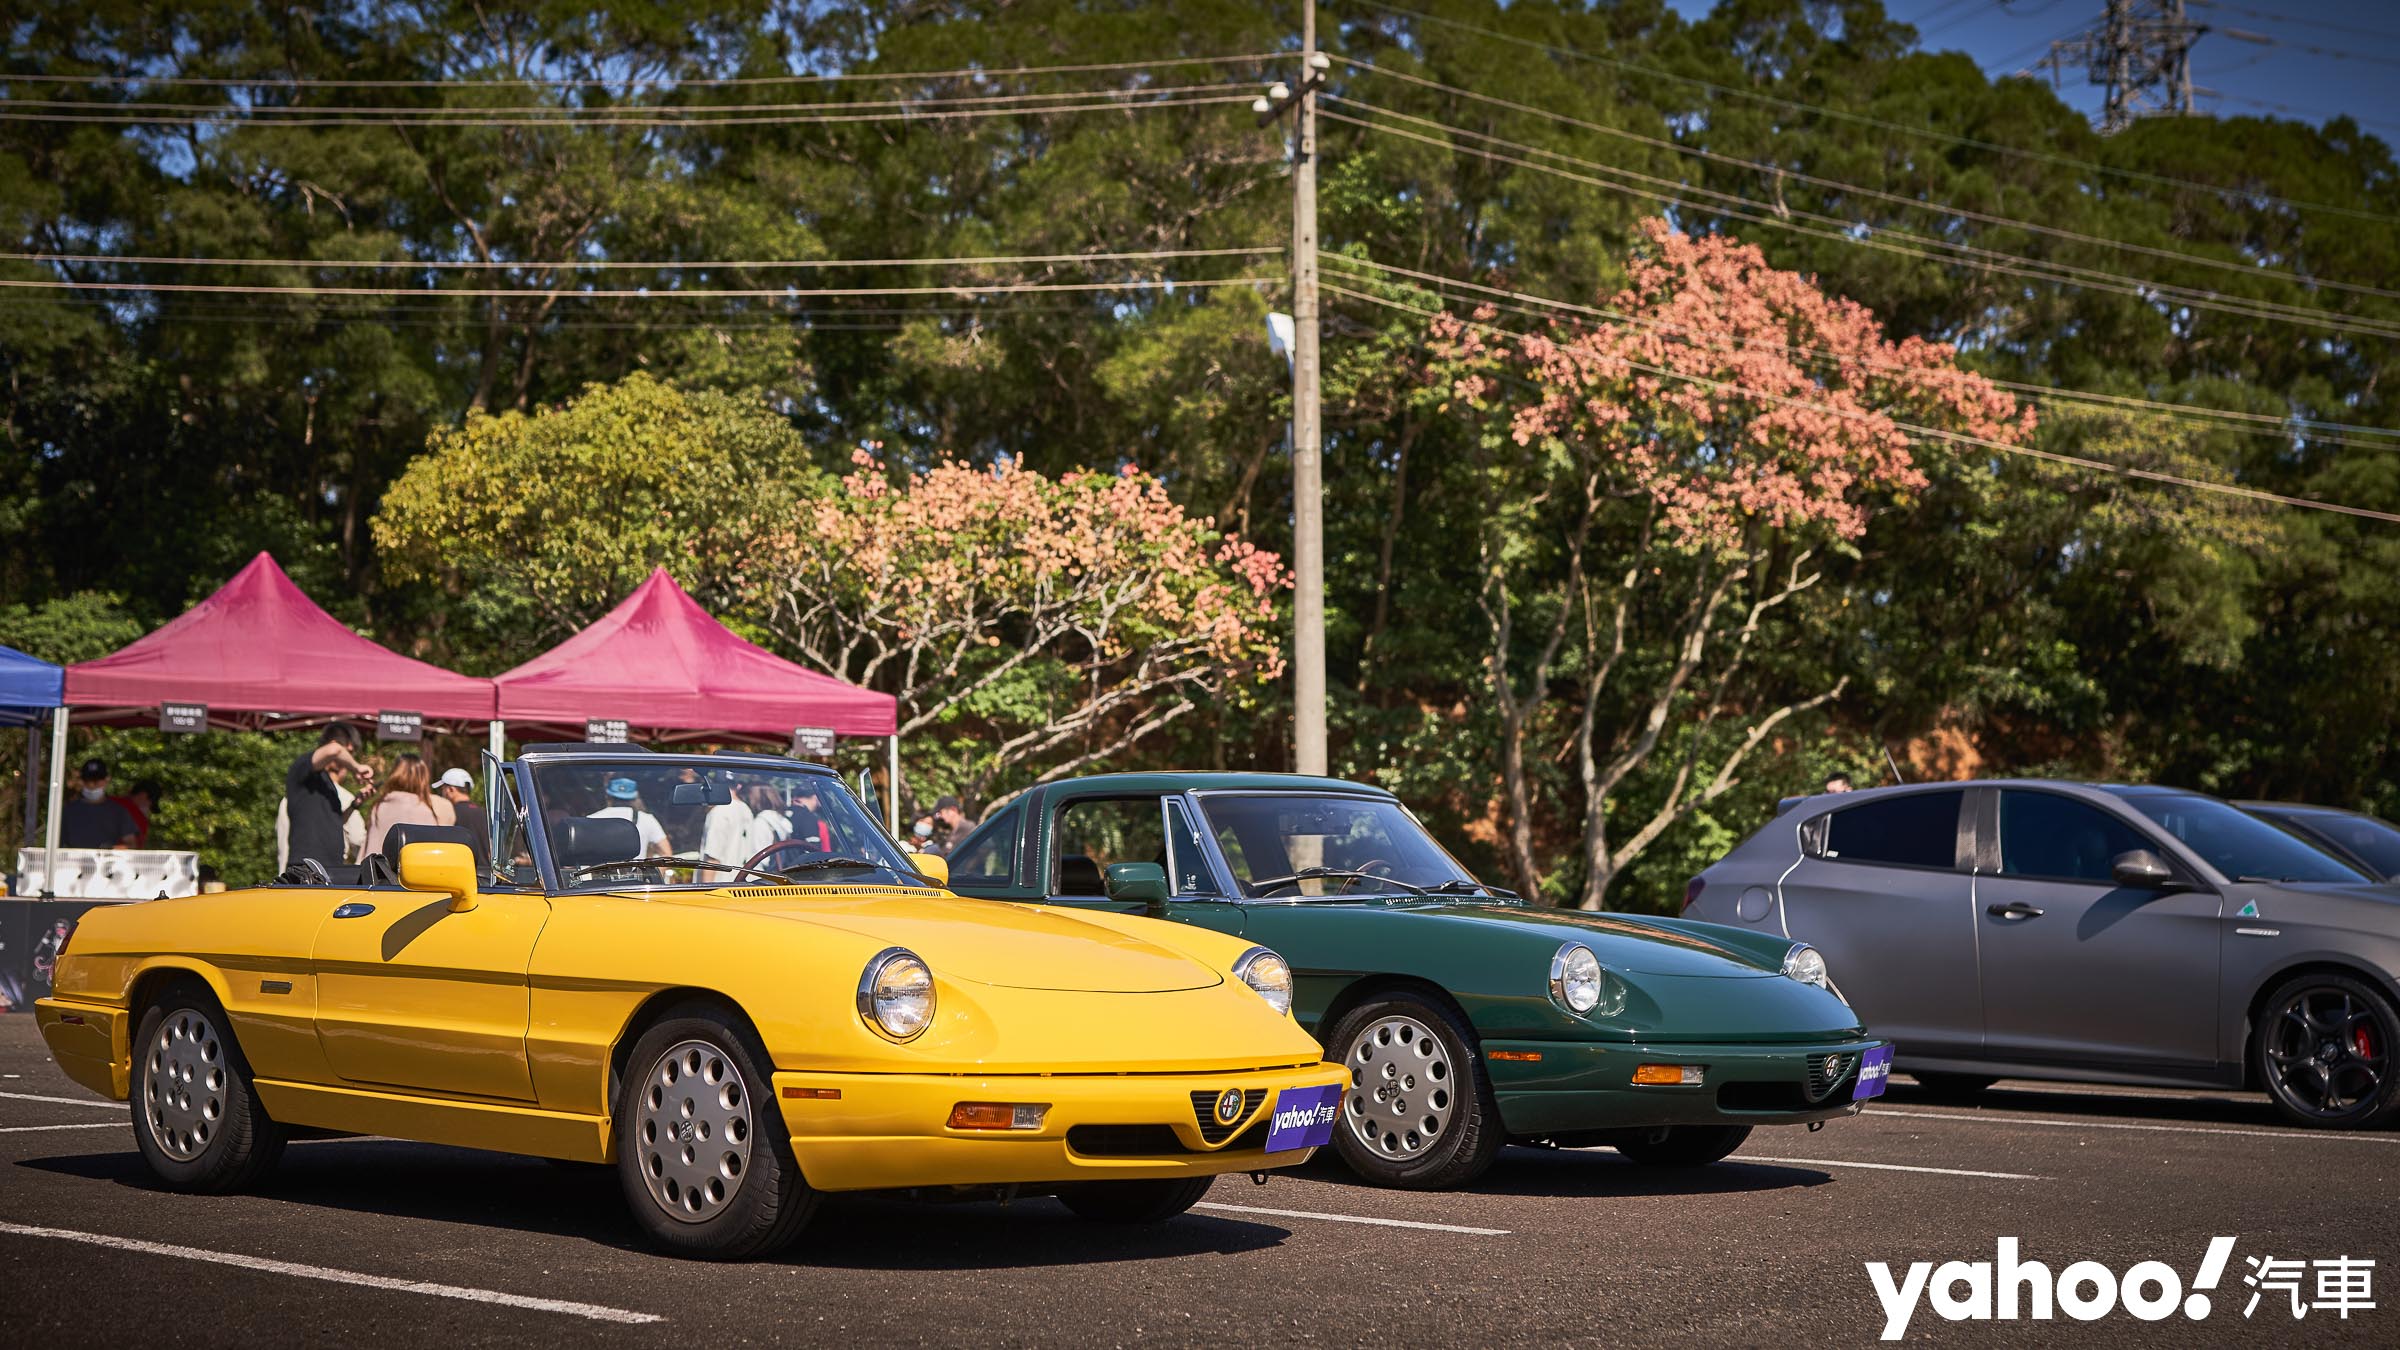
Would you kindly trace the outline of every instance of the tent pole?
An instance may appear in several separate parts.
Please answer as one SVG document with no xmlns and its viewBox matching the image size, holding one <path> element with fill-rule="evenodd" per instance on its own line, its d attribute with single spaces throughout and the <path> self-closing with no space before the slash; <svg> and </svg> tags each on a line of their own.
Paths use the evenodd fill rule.
<svg viewBox="0 0 2400 1350">
<path fill-rule="evenodd" d="M 54 710 L 53 715 L 45 838 L 43 899 L 55 898 L 54 878 L 57 870 L 60 845 L 61 818 L 64 802 L 65 767 L 70 710 L 63 706 Z"/>
<path fill-rule="evenodd" d="M 896 730 L 887 740 L 887 782 L 888 788 L 886 804 L 888 829 L 894 838 L 899 838 L 901 805 L 899 738 Z"/>
<path fill-rule="evenodd" d="M 485 796 L 486 810 L 490 811 L 498 799 L 500 770 L 499 766 L 505 759 L 505 721 L 495 718 L 488 725 L 488 750 L 493 764 L 486 774 L 487 779 Z"/>
<path fill-rule="evenodd" d="M 42 799 L 43 783 L 41 746 L 42 734 L 38 721 L 29 720 L 27 726 L 27 750 L 23 812 L 23 826 L 20 837 L 28 847 L 35 836 L 40 822 L 38 802 Z"/>
</svg>

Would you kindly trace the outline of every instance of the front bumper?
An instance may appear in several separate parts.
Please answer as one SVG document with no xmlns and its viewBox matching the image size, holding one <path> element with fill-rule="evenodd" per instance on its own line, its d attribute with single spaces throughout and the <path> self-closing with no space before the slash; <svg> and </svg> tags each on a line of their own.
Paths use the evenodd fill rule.
<svg viewBox="0 0 2400 1350">
<path fill-rule="evenodd" d="M 1689 1125 L 1803 1124 L 1855 1114 L 1862 1105 L 1853 1098 L 1862 1054 L 1887 1042 L 1872 1037 L 1786 1045 L 1488 1041 L 1482 1046 L 1502 1119 L 1511 1136 L 1541 1136 L 1585 1131 Z M 1703 1078 L 1698 1085 L 1636 1085 L 1632 1078 L 1638 1065 L 1698 1066 Z M 1836 1055 L 1844 1062 L 1839 1076 L 1828 1080 L 1821 1072 L 1826 1057 Z M 1539 1061 L 1492 1059 L 1494 1053 L 1539 1054 Z M 1812 1095 L 1811 1066 L 1817 1066 L 1822 1095 Z"/>
<path fill-rule="evenodd" d="M 126 1008 L 52 996 L 35 1001 L 38 1028 L 57 1065 L 74 1082 L 116 1100 L 125 1100 L 129 1096 L 131 1018 Z"/>
<path fill-rule="evenodd" d="M 1307 1160 L 1313 1149 L 1264 1150 L 1268 1119 L 1280 1090 L 1346 1084 L 1349 1076 L 1339 1065 L 1322 1063 L 1280 1069 L 1190 1074 L 976 1076 L 777 1072 L 772 1078 L 795 1154 L 810 1185 L 828 1191 L 1186 1177 L 1289 1167 Z M 1049 1109 L 1035 1130 L 961 1130 L 948 1127 L 950 1112 L 961 1102 L 1040 1103 Z M 1260 1095 L 1213 1144 L 1204 1137 L 1192 1094 L 1217 1095 L 1229 1087 Z M 808 1095 L 838 1091 L 838 1099 Z"/>
</svg>

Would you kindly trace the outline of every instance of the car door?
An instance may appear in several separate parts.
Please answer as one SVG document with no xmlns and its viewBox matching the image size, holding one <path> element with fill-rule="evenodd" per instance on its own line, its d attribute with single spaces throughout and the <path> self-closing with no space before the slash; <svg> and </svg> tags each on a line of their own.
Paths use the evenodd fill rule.
<svg viewBox="0 0 2400 1350">
<path fill-rule="evenodd" d="M 1986 866 L 1976 888 L 1986 1042 L 1994 1059 L 2120 1067 L 2136 1061 L 2187 1069 L 2212 1065 L 2218 1060 L 2217 1003 L 2221 896 L 2186 874 L 2177 887 L 2120 887 L 2111 876 L 2114 857 L 2131 850 L 2148 849 L 2177 867 L 2176 851 L 2129 818 L 2083 798 L 2040 788 L 1999 788 L 1981 823 Z"/>
<path fill-rule="evenodd" d="M 1903 1056 L 1937 1058 L 1978 1053 L 1983 1040 L 1983 1011 L 1978 995 L 1969 790 L 1957 787 L 1877 792 L 1804 822 L 1802 855 L 1776 887 L 1787 934 L 1822 951 L 1834 982 L 1871 1030 L 1897 1040 Z"/>
<path fill-rule="evenodd" d="M 1171 886 L 1166 918 L 1236 935 L 1243 930 L 1243 910 L 1225 894 L 1180 794 L 1146 794 L 1052 797 L 1047 848 L 1042 852 L 1046 866 L 1045 896 L 1051 903 L 1132 913 L 1147 912 L 1143 903 L 1113 900 L 1105 892 L 1106 868 L 1120 862 L 1154 862 L 1164 868 Z"/>
<path fill-rule="evenodd" d="M 363 1086 L 517 1101 L 534 1099 L 526 1042 L 529 1017 L 528 972 L 534 945 L 551 912 L 548 900 L 538 892 L 483 891 L 472 909 L 453 913 L 448 896 L 385 886 L 330 900 L 311 953 L 317 981 L 316 1031 L 330 1068 L 339 1081 Z"/>
</svg>

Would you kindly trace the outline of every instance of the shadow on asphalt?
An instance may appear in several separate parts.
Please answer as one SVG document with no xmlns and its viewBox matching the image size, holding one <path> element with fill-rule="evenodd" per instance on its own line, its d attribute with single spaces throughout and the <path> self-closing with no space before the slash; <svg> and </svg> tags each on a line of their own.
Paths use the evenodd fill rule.
<svg viewBox="0 0 2400 1350">
<path fill-rule="evenodd" d="M 1895 1079 L 1886 1093 L 1885 1104 L 1901 1108 L 1952 1111 L 1987 1109 L 2056 1116 L 2274 1128 L 2299 1128 L 2279 1114 L 2262 1095 L 2215 1093 L 2199 1090 L 2186 1095 L 2126 1095 L 2075 1088 L 2048 1089 L 2042 1085 L 2010 1081 L 1966 1097 L 1931 1093 L 1903 1079 Z"/>
<path fill-rule="evenodd" d="M 1460 1194 L 1557 1198 L 1627 1198 L 1693 1196 L 1768 1192 L 1825 1185 L 1832 1178 L 1825 1172 L 1805 1167 L 1741 1162 L 1694 1168 L 1649 1167 L 1633 1164 L 1609 1149 L 1559 1149 L 1512 1145 L 1501 1150 L 1491 1170 L 1475 1182 L 1458 1190 Z M 1362 1180 L 1342 1165 L 1329 1147 L 1293 1174 L 1311 1180 L 1372 1190 L 1386 1190 Z"/>
<path fill-rule="evenodd" d="M 1049 1197 L 955 1203 L 847 1195 L 828 1197 L 799 1240 L 780 1260 L 794 1265 L 886 1270 L 1012 1269 L 1147 1260 L 1206 1253 L 1231 1254 L 1275 1247 L 1291 1236 L 1285 1228 L 1198 1212 L 1149 1228 L 1083 1221 Z M 611 1170 L 601 1166 L 561 1166 L 507 1155 L 387 1140 L 343 1139 L 296 1143 L 255 1194 L 260 1199 L 326 1209 L 573 1238 L 632 1253 L 650 1254 L 639 1242 Z M 149 1191 L 159 1190 L 136 1151 L 25 1158 L 17 1166 Z"/>
</svg>

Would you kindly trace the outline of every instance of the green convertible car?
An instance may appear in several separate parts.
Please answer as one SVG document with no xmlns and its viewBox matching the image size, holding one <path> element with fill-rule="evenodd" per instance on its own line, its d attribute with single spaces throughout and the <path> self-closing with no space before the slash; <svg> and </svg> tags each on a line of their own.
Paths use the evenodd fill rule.
<svg viewBox="0 0 2400 1350">
<path fill-rule="evenodd" d="M 1637 1162 L 1696 1166 L 1726 1157 L 1757 1124 L 1812 1125 L 1851 1112 L 1883 1089 L 1894 1047 L 1866 1034 L 1813 949 L 1785 938 L 1700 922 L 1543 908 L 1475 880 L 1389 792 L 1339 780 L 1266 774 L 1164 773 L 1092 776 L 1036 787 L 1002 809 L 952 850 L 949 884 L 960 893 L 999 900 L 1137 911 L 1239 935 L 1278 952 L 1294 966 L 1294 1013 L 1354 1076 L 1334 1142 L 1346 1163 L 1371 1182 L 1411 1188 L 1453 1187 L 1477 1178 L 1509 1140 L 1612 1146 Z"/>
</svg>

